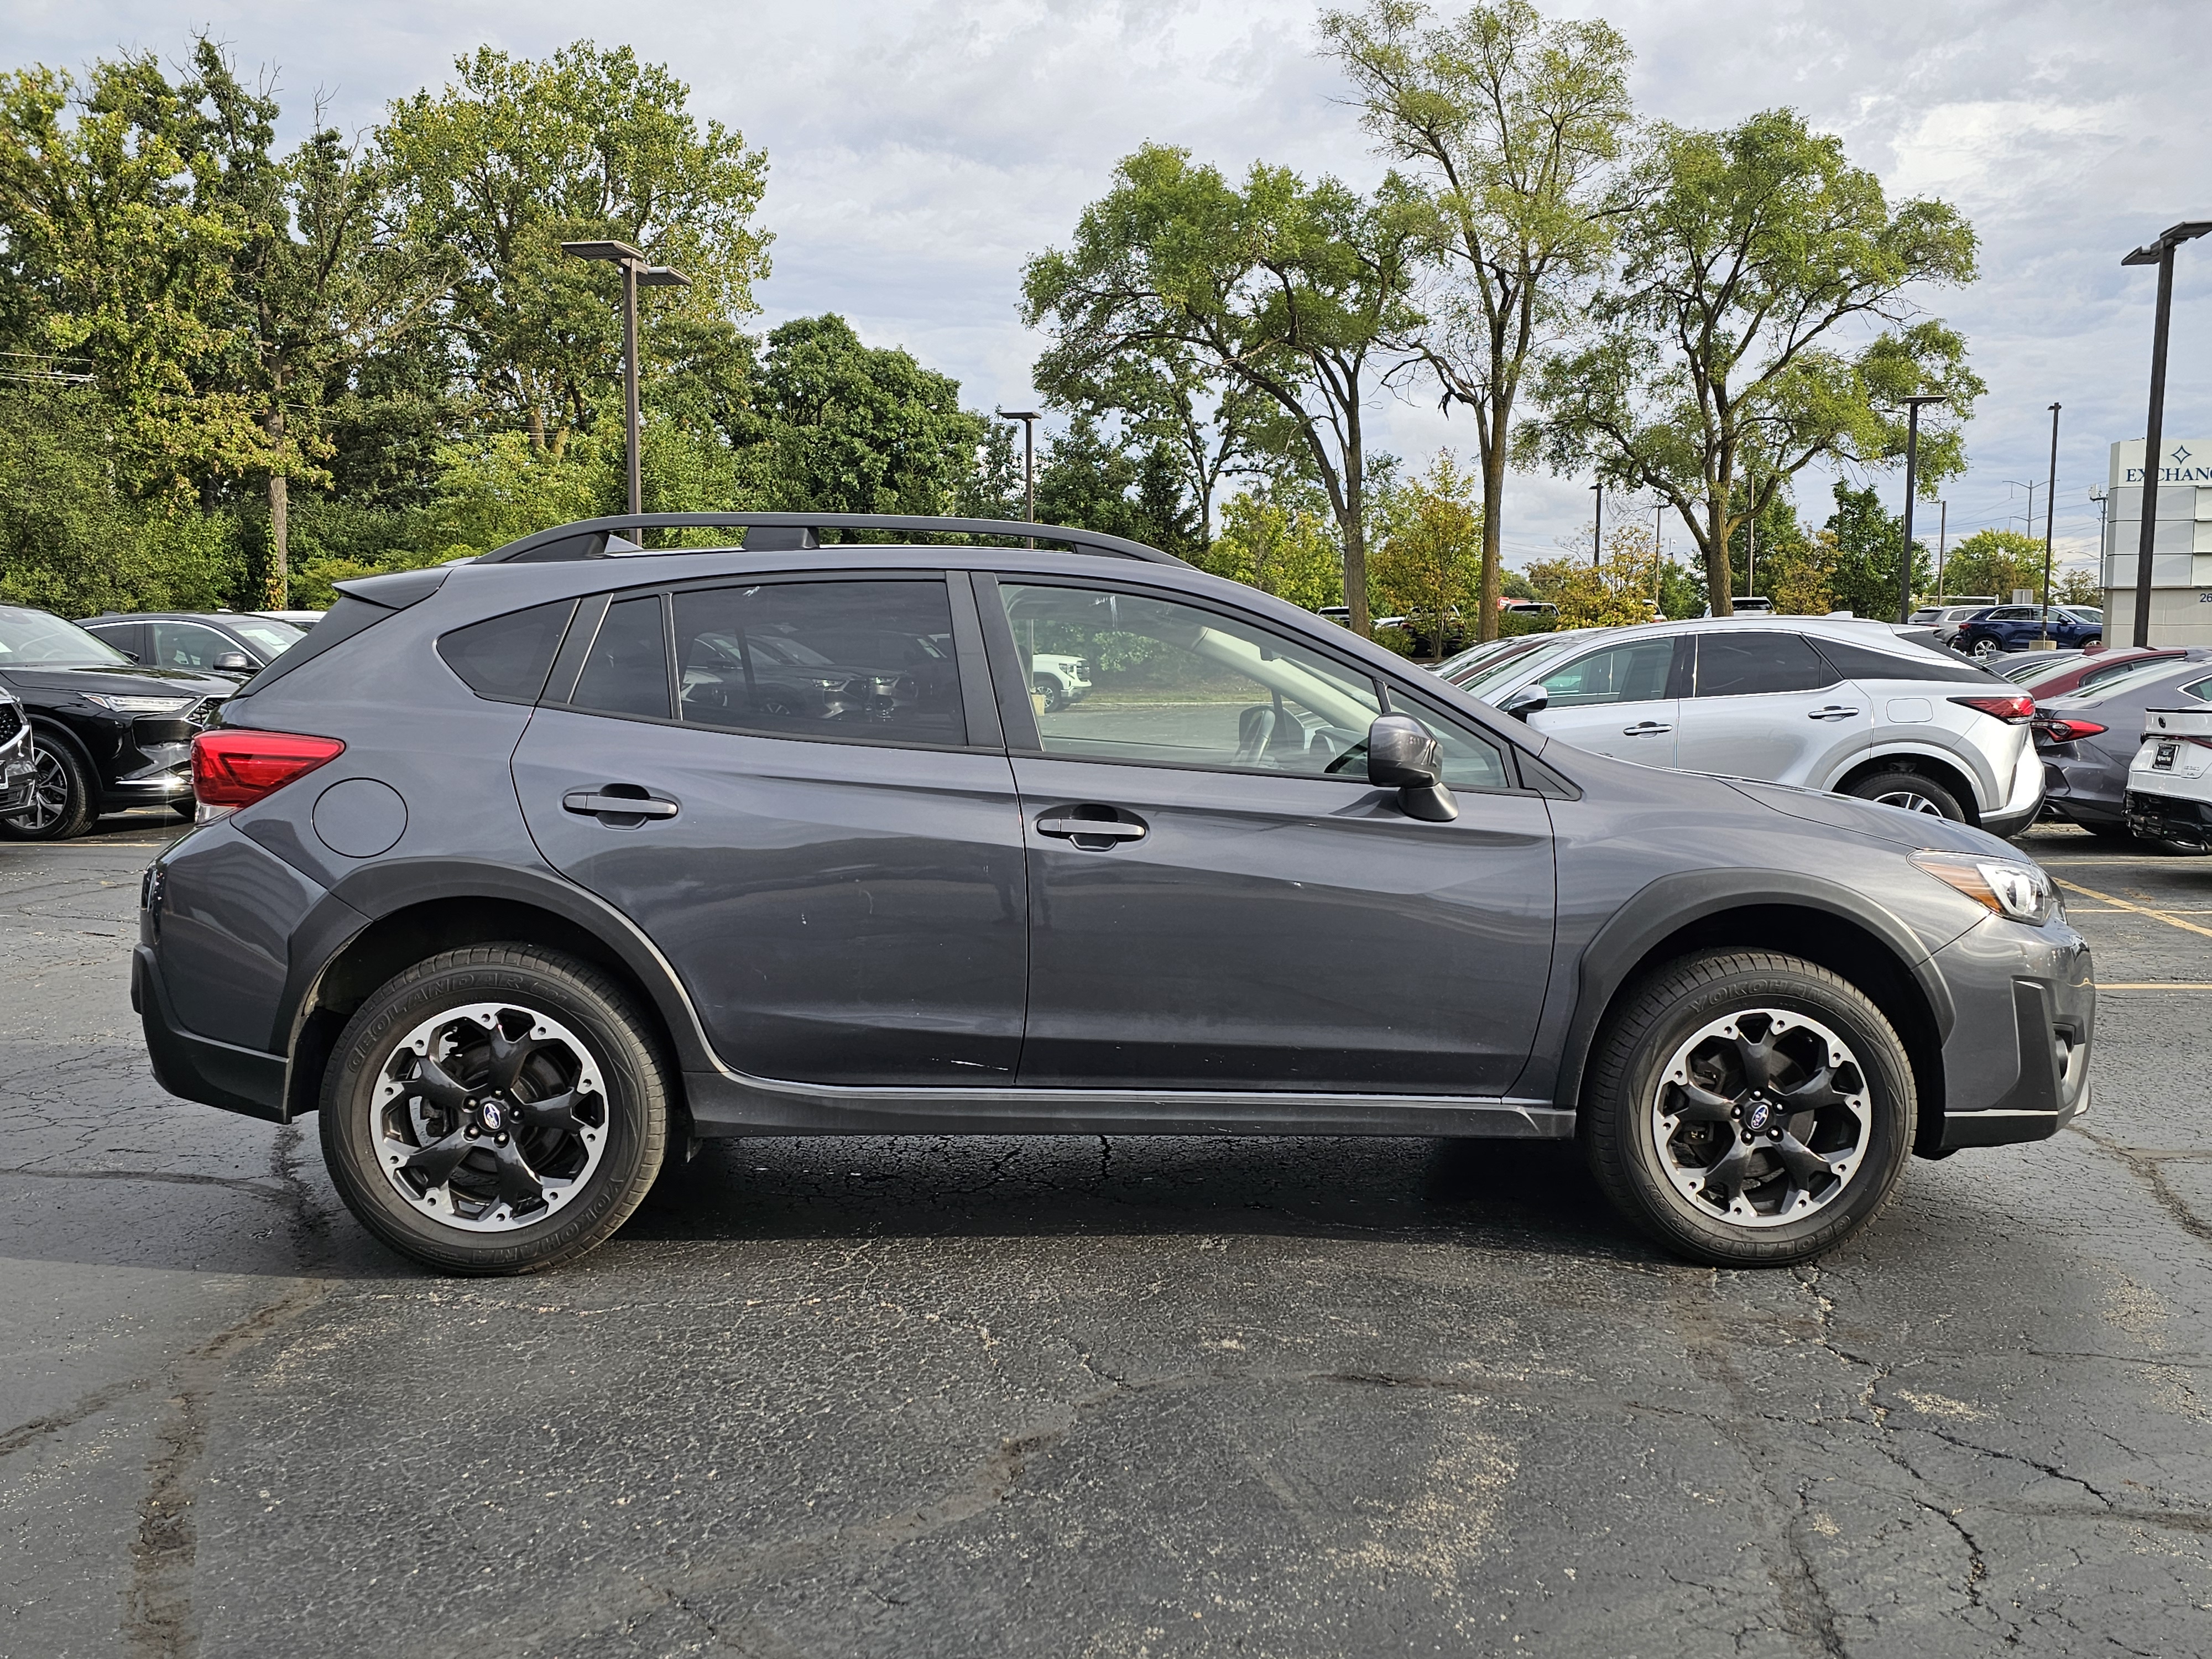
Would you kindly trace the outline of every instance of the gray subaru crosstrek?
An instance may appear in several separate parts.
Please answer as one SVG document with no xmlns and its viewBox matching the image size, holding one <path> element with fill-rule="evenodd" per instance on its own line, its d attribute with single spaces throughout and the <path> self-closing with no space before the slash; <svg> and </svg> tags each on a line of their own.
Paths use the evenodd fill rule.
<svg viewBox="0 0 2212 1659">
<path fill-rule="evenodd" d="M 454 566 L 351 581 L 322 625 L 234 696 L 193 756 L 199 825 L 148 871 L 132 988 L 158 1078 L 177 1095 L 282 1123 L 317 1111 L 330 1175 L 362 1224 L 403 1253 L 451 1273 L 517 1273 L 572 1259 L 617 1230 L 670 1158 L 708 1136 L 866 1133 L 1266 1133 L 1577 1138 L 1609 1198 L 1670 1250 L 1711 1264 L 1791 1263 L 1850 1237 L 1893 1195 L 1909 1157 L 2049 1137 L 2084 1108 L 2094 999 L 2089 955 L 2042 872 L 1997 839 L 1941 818 L 1815 792 L 1651 769 L 1565 747 L 1320 618 L 1137 544 L 1093 532 L 991 521 L 821 515 L 665 515 L 566 526 Z M 742 546 L 677 552 L 632 546 L 638 526 L 746 528 Z M 1088 664 L 1091 695 L 1048 709 L 1032 665 L 1048 655 Z M 829 531 L 928 540 L 819 544 Z"/>
</svg>

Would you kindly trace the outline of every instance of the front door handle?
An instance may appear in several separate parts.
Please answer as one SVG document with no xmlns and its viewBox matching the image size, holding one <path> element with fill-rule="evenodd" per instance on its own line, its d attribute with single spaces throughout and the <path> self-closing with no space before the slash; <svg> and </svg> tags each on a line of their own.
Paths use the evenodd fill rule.
<svg viewBox="0 0 2212 1659">
<path fill-rule="evenodd" d="M 1098 843 L 1086 850 L 1104 850 L 1114 844 L 1143 839 L 1149 831 L 1144 823 L 1119 819 L 1048 816 L 1038 818 L 1036 824 L 1038 834 L 1073 841 L 1079 848 L 1092 842 Z"/>
<path fill-rule="evenodd" d="M 678 815 L 679 805 L 673 800 L 579 790 L 568 793 L 562 798 L 564 810 L 581 815 L 623 816 L 638 818 L 666 819 Z"/>
<path fill-rule="evenodd" d="M 1624 729 L 1624 735 L 1633 737 L 1643 737 L 1666 734 L 1673 730 L 1673 725 L 1646 720 Z"/>
<path fill-rule="evenodd" d="M 1828 705 L 1819 710 L 1809 712 L 1808 718 L 1818 720 L 1833 720 L 1855 717 L 1862 713 L 1861 709 L 1834 705 Z"/>
</svg>

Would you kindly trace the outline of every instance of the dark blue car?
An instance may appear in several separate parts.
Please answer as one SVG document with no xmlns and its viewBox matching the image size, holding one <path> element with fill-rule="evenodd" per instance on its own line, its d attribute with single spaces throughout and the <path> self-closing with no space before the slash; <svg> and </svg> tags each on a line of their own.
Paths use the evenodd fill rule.
<svg viewBox="0 0 2212 1659">
<path fill-rule="evenodd" d="M 2042 608 L 2033 605 L 2009 605 L 1993 607 L 1972 616 L 1962 625 L 1953 643 L 1957 649 L 1979 657 L 2033 648 L 2043 631 Z M 2051 607 L 2049 629 L 2053 646 L 2062 649 L 2075 649 L 2103 642 L 2103 617 L 2100 610 L 2080 606 L 2058 605 Z"/>
</svg>

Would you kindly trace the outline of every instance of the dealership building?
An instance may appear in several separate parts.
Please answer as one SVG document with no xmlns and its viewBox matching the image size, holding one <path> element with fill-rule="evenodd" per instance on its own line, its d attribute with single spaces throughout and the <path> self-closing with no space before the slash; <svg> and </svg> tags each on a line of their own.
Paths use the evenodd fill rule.
<svg viewBox="0 0 2212 1659">
<path fill-rule="evenodd" d="M 2212 646 L 2212 438 L 2163 439 L 2155 510 L 2149 637 L 2154 646 Z M 2145 443 L 2136 440 L 2112 445 L 2103 563 L 2106 640 L 2118 645 L 2131 641 L 2142 514 Z"/>
</svg>

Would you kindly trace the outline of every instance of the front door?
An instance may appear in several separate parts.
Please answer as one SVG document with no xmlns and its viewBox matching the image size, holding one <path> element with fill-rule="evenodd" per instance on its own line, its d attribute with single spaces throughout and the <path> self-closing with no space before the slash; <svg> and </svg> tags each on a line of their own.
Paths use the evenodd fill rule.
<svg viewBox="0 0 2212 1659">
<path fill-rule="evenodd" d="M 969 743 L 945 582 L 938 578 L 755 582 L 623 596 L 606 607 L 580 668 L 568 650 L 514 757 L 514 781 L 531 831 L 548 861 L 639 924 L 675 967 L 723 1060 L 757 1077 L 849 1085 L 1000 1085 L 1012 1082 L 1022 1032 L 1027 897 L 1020 822 L 1007 757 Z"/>
<path fill-rule="evenodd" d="M 1680 707 L 1675 765 L 1684 769 L 1820 788 L 1828 787 L 1872 747 L 1875 700 L 1836 672 L 1801 635 L 1774 629 L 1707 631 L 1695 636 L 1695 665 Z"/>
<path fill-rule="evenodd" d="M 1538 681 L 1547 693 L 1547 707 L 1528 717 L 1529 725 L 1577 747 L 1617 758 L 1662 768 L 1674 765 L 1680 704 L 1674 670 L 1679 649 L 1686 660 L 1686 645 L 1675 635 L 1630 640 L 1595 648 L 1549 672 Z"/>
<path fill-rule="evenodd" d="M 1381 705 L 1367 672 L 1236 616 L 1138 592 L 1024 579 L 997 589 L 1012 638 L 1006 678 L 1028 686 L 1032 653 L 1077 654 L 1089 665 L 1092 690 L 1084 701 L 1037 712 L 1035 746 L 1016 757 L 1032 893 L 1030 1008 L 1020 1081 L 1036 1086 L 1493 1095 L 1507 1093 L 1528 1055 L 1552 956 L 1554 887 L 1550 820 L 1542 799 L 1513 790 L 1502 750 L 1478 732 L 1415 710 L 1444 742 L 1461 815 L 1453 823 L 1417 823 L 1364 778 L 1364 735 Z"/>
</svg>

